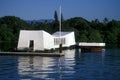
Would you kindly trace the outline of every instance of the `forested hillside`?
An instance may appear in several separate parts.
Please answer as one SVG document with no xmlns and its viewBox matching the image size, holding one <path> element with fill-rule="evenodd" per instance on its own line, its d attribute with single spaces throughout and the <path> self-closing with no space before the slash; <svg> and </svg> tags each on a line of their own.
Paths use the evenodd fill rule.
<svg viewBox="0 0 120 80">
<path fill-rule="evenodd" d="M 120 21 L 114 20 L 110 20 L 110 21 L 106 18 L 102 21 L 101 22 L 97 19 L 90 21 L 89 21 L 85 19 L 80 17 L 76 17 L 68 19 L 69 20 L 64 20 L 62 16 L 62 31 L 74 31 L 76 36 L 76 42 L 104 42 L 108 44 L 114 45 L 118 47 L 120 47 L 119 45 L 120 43 Z M 8 41 L 12 42 L 14 41 L 18 41 L 19 33 L 19 32 L 21 29 L 28 30 L 44 30 L 52 34 L 53 33 L 59 30 L 59 21 L 57 17 L 57 16 L 56 12 L 54 16 L 54 21 L 52 22 L 46 22 L 48 21 L 41 22 L 27 23 L 27 22 L 23 20 L 18 17 L 12 16 L 5 16 L 0 18 L 0 42 L 4 41 Z"/>
</svg>

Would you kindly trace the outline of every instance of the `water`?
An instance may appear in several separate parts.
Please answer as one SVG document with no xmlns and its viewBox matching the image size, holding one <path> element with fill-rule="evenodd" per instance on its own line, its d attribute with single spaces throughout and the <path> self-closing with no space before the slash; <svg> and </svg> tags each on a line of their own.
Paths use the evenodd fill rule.
<svg viewBox="0 0 120 80">
<path fill-rule="evenodd" d="M 120 80 L 120 50 L 106 50 L 105 52 L 101 53 L 82 53 L 78 51 L 80 50 L 66 50 L 65 52 L 65 56 L 63 57 L 49 57 L 31 56 L 0 56 L 0 80 Z"/>
</svg>

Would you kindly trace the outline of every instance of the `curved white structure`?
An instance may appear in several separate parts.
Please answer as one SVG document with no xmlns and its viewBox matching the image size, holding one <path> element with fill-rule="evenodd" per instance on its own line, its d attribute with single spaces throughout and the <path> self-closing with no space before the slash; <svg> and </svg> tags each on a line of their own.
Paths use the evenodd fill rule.
<svg viewBox="0 0 120 80">
<path fill-rule="evenodd" d="M 63 45 L 63 47 L 70 47 L 70 46 L 75 44 L 75 39 L 74 32 L 61 32 L 61 38 L 59 35 L 60 33 L 58 32 L 57 32 L 52 35 L 42 30 L 21 30 L 20 33 L 18 43 L 17 49 L 20 50 L 28 49 L 32 47 L 33 52 L 34 51 L 39 50 L 48 50 L 54 48 L 59 48 L 59 44 L 62 43 Z"/>
</svg>

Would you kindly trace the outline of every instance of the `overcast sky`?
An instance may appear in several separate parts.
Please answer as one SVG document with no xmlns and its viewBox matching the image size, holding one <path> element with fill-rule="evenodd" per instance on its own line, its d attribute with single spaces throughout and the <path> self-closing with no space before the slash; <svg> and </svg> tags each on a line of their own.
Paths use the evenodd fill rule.
<svg viewBox="0 0 120 80">
<path fill-rule="evenodd" d="M 7 16 L 7 15 L 16 16 L 21 18 L 25 20 L 31 20 L 48 19 L 54 19 L 54 11 L 57 10 L 59 16 L 59 9 L 60 3 L 62 6 L 62 11 L 64 19 L 67 19 L 75 17 L 82 17 L 90 21 L 96 19 L 103 20 L 106 16 L 109 19 L 115 19 L 120 20 L 120 0 L 60 0 L 62 1 L 58 0 L 0 0 L 0 17 Z"/>
</svg>

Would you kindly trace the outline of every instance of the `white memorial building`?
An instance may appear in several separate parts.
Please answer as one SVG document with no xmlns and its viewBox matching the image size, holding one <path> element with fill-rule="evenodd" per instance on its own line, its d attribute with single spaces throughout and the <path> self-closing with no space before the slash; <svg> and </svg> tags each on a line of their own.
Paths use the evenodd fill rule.
<svg viewBox="0 0 120 80">
<path fill-rule="evenodd" d="M 18 43 L 17 50 L 23 50 L 31 48 L 34 50 L 32 51 L 42 50 L 40 51 L 48 50 L 56 48 L 60 48 L 59 47 L 60 42 L 63 46 L 64 47 L 69 47 L 73 45 L 75 45 L 75 39 L 74 32 L 56 32 L 52 35 L 47 32 L 46 32 L 42 30 L 20 30 L 19 38 Z"/>
</svg>

